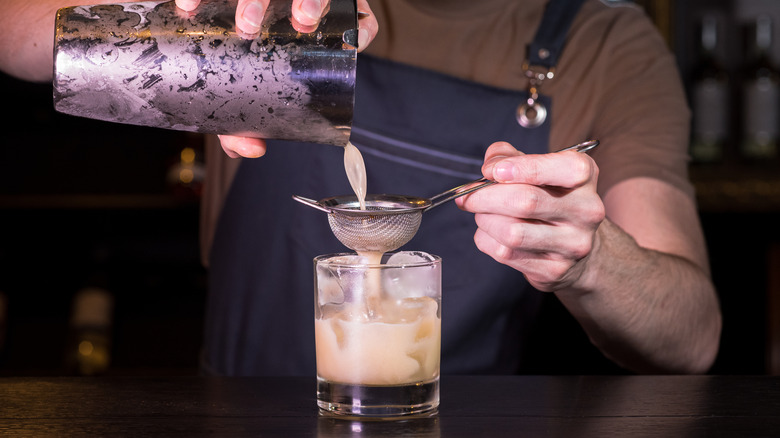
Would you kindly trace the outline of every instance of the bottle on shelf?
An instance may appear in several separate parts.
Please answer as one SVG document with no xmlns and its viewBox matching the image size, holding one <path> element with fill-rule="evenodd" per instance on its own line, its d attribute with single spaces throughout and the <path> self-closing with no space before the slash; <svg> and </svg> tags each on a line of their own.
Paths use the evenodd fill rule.
<svg viewBox="0 0 780 438">
<path fill-rule="evenodd" d="M 0 358 L 2 358 L 5 347 L 5 343 L 7 334 L 8 308 L 8 300 L 6 294 L 2 291 L 0 291 Z"/>
<path fill-rule="evenodd" d="M 71 374 L 88 376 L 103 374 L 108 371 L 111 363 L 111 352 L 112 330 L 114 315 L 114 296 L 108 287 L 110 278 L 109 251 L 105 245 L 97 244 L 93 249 L 92 258 L 93 262 L 83 287 L 76 291 L 73 298 L 69 324 L 66 351 L 66 368 Z"/>
<path fill-rule="evenodd" d="M 199 136 L 192 135 L 187 137 L 192 144 L 181 149 L 177 160 L 168 168 L 167 181 L 173 195 L 181 199 L 198 200 L 202 195 L 206 169 L 202 149 L 197 147 L 199 142 L 202 147 L 204 140 L 203 136 Z"/>
<path fill-rule="evenodd" d="M 106 289 L 96 286 L 88 286 L 78 291 L 74 297 L 70 321 L 67 360 L 67 367 L 73 374 L 86 376 L 103 374 L 109 369 L 111 354 L 111 332 L 112 324 L 113 296 Z"/>
<path fill-rule="evenodd" d="M 720 161 L 723 157 L 729 131 L 729 75 L 718 59 L 718 48 L 721 43 L 718 18 L 714 15 L 705 15 L 702 19 L 698 37 L 698 58 L 694 71 L 691 88 L 692 124 L 692 135 L 690 153 L 694 162 L 709 163 Z"/>
<path fill-rule="evenodd" d="M 758 16 L 752 25 L 748 27 L 747 38 L 747 49 L 746 54 L 749 58 L 743 81 L 742 96 L 743 101 L 742 116 L 742 131 L 741 152 L 744 158 L 753 161 L 760 161 L 774 158 L 778 156 L 778 125 L 780 121 L 780 75 L 771 58 L 771 53 L 773 33 L 771 16 Z"/>
</svg>

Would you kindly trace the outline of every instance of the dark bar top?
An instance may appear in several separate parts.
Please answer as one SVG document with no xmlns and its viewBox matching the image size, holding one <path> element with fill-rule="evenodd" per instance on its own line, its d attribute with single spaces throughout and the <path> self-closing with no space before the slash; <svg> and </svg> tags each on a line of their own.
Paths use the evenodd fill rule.
<svg viewBox="0 0 780 438">
<path fill-rule="evenodd" d="M 210 377 L 108 377 L 0 378 L 0 437 L 27 436 L 121 436 L 338 437 L 379 436 L 447 437 L 780 437 L 780 377 L 758 376 L 443 376 L 441 382 L 441 405 L 437 416 L 399 421 L 352 421 L 318 416 L 315 400 L 315 378 L 301 377 L 214 378 Z"/>
</svg>

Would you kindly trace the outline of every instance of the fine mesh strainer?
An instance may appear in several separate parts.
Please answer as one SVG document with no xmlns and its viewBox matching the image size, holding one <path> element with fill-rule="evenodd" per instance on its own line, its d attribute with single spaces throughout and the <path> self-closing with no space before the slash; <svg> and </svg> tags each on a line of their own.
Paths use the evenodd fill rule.
<svg viewBox="0 0 780 438">
<path fill-rule="evenodd" d="M 416 233 L 420 225 L 423 212 L 439 204 L 434 202 L 435 197 L 429 199 L 402 195 L 368 194 L 365 200 L 366 210 L 361 210 L 356 195 L 349 195 L 327 198 L 317 201 L 299 196 L 292 196 L 295 200 L 328 213 L 328 220 L 332 231 L 339 241 L 347 247 L 358 252 L 388 252 L 397 249 L 409 241 Z M 486 180 L 476 188 L 493 183 Z M 465 192 L 457 195 L 465 195 Z"/>
<path fill-rule="evenodd" d="M 327 198 L 317 201 L 297 195 L 292 196 L 296 201 L 328 213 L 328 220 L 332 231 L 339 241 L 347 247 L 357 252 L 388 252 L 399 248 L 413 238 L 419 228 L 424 212 L 443 203 L 493 184 L 496 182 L 483 177 L 428 198 L 401 195 L 371 194 L 367 195 L 365 200 L 366 210 L 360 210 L 359 201 L 355 195 L 346 195 Z M 585 152 L 599 145 L 599 141 L 588 141 L 559 150 L 558 152 L 573 150 Z"/>
</svg>

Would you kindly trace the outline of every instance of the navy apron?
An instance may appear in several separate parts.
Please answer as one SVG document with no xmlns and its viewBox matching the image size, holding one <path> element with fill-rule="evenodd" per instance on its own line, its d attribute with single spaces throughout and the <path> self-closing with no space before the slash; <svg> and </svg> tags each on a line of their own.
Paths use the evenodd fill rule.
<svg viewBox="0 0 780 438">
<path fill-rule="evenodd" d="M 316 199 L 352 193 L 344 168 L 342 147 L 270 141 L 266 157 L 242 161 L 222 209 L 210 257 L 209 284 L 202 365 L 204 373 L 223 375 L 315 375 L 313 257 L 323 254 L 348 251 L 331 233 L 325 214 L 291 200 L 293 193 Z M 485 150 L 494 141 L 507 141 L 526 153 L 547 153 L 551 119 L 530 130 L 518 125 L 516 109 L 528 99 L 529 93 L 491 87 L 361 54 L 358 60 L 355 112 L 351 140 L 365 156 L 369 192 L 430 196 L 480 177 Z M 401 250 L 421 250 L 443 257 L 442 314 L 442 374 L 514 374 L 522 363 L 525 344 L 539 310 L 542 294 L 534 290 L 518 271 L 498 263 L 477 249 L 472 239 L 476 230 L 473 215 L 447 203 L 425 214 L 417 235 Z M 533 44 L 545 47 L 544 61 L 553 65 L 581 0 L 551 0 Z M 549 109 L 553 103 L 543 95 L 538 100 Z M 564 2 L 569 8 L 555 7 Z"/>
</svg>

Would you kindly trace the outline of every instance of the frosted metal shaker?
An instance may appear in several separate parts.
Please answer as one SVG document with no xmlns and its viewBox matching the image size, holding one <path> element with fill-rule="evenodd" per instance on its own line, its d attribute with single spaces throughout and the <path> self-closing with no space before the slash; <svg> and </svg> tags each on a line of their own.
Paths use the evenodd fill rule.
<svg viewBox="0 0 780 438">
<path fill-rule="evenodd" d="M 327 14 L 313 33 L 296 32 L 289 21 L 291 0 L 272 0 L 258 35 L 248 36 L 239 33 L 234 25 L 237 0 L 205 0 L 191 14 L 178 9 L 173 1 L 150 1 L 109 5 L 78 6 L 61 9 L 57 12 L 54 57 L 54 107 L 59 112 L 106 121 L 195 132 L 314 142 L 344 146 L 349 138 L 353 113 L 357 43 L 357 14 L 355 0 L 332 0 Z"/>
</svg>

